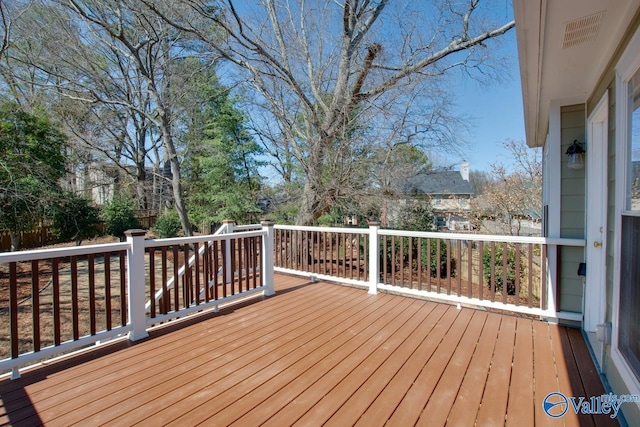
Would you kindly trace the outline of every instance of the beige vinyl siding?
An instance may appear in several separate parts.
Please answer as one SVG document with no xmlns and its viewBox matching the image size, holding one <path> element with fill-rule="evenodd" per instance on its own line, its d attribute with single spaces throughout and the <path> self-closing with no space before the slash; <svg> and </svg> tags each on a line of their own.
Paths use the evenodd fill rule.
<svg viewBox="0 0 640 427">
<path fill-rule="evenodd" d="M 585 106 L 580 105 L 561 107 L 561 149 L 563 154 L 561 168 L 561 201 L 560 236 L 566 238 L 574 238 L 583 239 L 585 235 L 585 169 L 573 170 L 567 167 L 568 157 L 564 154 L 573 141 L 585 142 Z M 582 312 L 583 279 L 577 275 L 578 266 L 584 259 L 584 248 L 563 247 L 560 251 L 559 258 L 559 307 L 561 311 Z"/>
</svg>

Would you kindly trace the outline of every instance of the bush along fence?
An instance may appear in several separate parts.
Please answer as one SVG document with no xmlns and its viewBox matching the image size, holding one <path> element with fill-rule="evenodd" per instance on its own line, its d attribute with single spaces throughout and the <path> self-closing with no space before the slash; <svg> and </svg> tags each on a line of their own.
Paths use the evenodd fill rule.
<svg viewBox="0 0 640 427">
<path fill-rule="evenodd" d="M 42 225 L 31 231 L 22 231 L 18 233 L 18 237 L 21 250 L 36 248 L 52 244 L 59 243 L 57 236 L 55 235 L 51 226 L 46 225 Z M 9 252 L 11 249 L 11 238 L 9 230 L 0 230 L 0 252 Z M 157 215 L 144 215 L 136 217 L 140 227 L 144 229 L 150 229 L 155 223 Z M 96 225 L 99 235 L 105 235 L 105 224 L 101 222 Z"/>
</svg>

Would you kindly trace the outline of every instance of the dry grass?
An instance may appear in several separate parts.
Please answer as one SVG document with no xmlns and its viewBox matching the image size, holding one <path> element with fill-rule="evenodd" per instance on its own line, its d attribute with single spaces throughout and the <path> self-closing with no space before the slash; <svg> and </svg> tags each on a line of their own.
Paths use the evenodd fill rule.
<svg viewBox="0 0 640 427">
<path fill-rule="evenodd" d="M 38 303 L 34 311 L 33 278 L 33 266 L 31 262 L 16 262 L 17 280 L 19 354 L 34 351 L 33 323 L 34 312 L 39 323 L 40 347 L 45 348 L 54 344 L 54 326 L 53 263 L 52 259 L 37 260 Z M 78 316 L 77 325 L 79 336 L 89 335 L 90 331 L 90 319 L 92 311 L 96 317 L 95 327 L 97 331 L 107 330 L 107 308 L 104 257 L 97 254 L 94 258 L 95 279 L 95 307 L 90 307 L 89 280 L 89 264 L 88 257 L 78 257 L 77 265 L 78 289 L 77 294 Z M 59 298 L 60 337 L 62 342 L 73 339 L 73 311 L 71 279 L 71 263 L 69 258 L 59 258 L 57 269 L 60 287 Z M 9 264 L 0 264 L 0 359 L 10 358 L 9 268 Z M 109 315 L 112 327 L 119 325 L 122 319 L 121 315 L 120 258 L 114 253 L 110 260 L 110 280 L 109 286 L 111 309 Z M 107 236 L 84 241 L 82 246 L 118 242 L 116 238 Z M 73 247 L 76 243 L 71 242 L 45 246 L 41 249 Z"/>
</svg>

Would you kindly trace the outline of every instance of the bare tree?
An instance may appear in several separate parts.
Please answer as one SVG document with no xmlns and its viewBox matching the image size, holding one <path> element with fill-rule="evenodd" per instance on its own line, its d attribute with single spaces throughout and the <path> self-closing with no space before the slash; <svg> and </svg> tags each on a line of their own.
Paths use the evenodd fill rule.
<svg viewBox="0 0 640 427">
<path fill-rule="evenodd" d="M 5 2 L 0 0 L 0 32 L 2 33 L 0 37 L 1 38 L 0 45 L 0 56 L 1 58 L 8 47 L 10 38 L 10 30 L 11 24 Z"/>
<path fill-rule="evenodd" d="M 542 167 L 540 150 L 530 150 L 523 141 L 507 140 L 502 143 L 510 153 L 514 163 L 511 169 L 500 163 L 491 164 L 490 178 L 484 187 L 482 196 L 472 201 L 472 208 L 473 214 L 479 222 L 487 219 L 498 225 L 500 233 L 506 232 L 512 235 L 521 235 L 523 231 L 523 222 L 533 219 L 541 213 L 542 201 Z"/>
<path fill-rule="evenodd" d="M 316 2 L 263 0 L 250 5 L 230 0 L 216 3 L 198 0 L 164 1 L 141 0 L 177 28 L 193 33 L 231 63 L 248 73 L 247 77 L 255 91 L 255 98 L 278 124 L 277 129 L 282 143 L 272 149 L 286 164 L 287 152 L 294 156 L 304 176 L 304 188 L 297 224 L 310 224 L 325 211 L 340 189 L 334 180 L 327 182 L 324 178 L 332 175 L 327 166 L 337 159 L 335 147 L 353 144 L 352 131 L 363 124 L 370 128 L 376 127 L 376 119 L 389 119 L 395 112 L 388 106 L 398 106 L 399 94 L 440 87 L 441 78 L 456 68 L 472 73 L 474 69 L 487 71 L 485 42 L 501 35 L 514 27 L 514 21 L 499 25 L 492 24 L 479 0 L 472 0 L 466 3 L 444 1 L 440 4 L 425 4 L 421 2 L 390 2 L 386 0 L 353 0 Z M 203 22 L 214 24 L 225 36 L 222 42 L 216 32 L 203 31 Z M 430 129 L 425 124 L 423 140 L 428 140 Z M 442 96 L 437 90 L 429 96 Z"/>
<path fill-rule="evenodd" d="M 4 68 L 11 87 L 23 92 L 31 86 L 36 88 L 35 92 L 47 89 L 55 96 L 85 105 L 89 115 L 72 115 L 69 126 L 76 138 L 85 142 L 94 152 L 120 165 L 130 173 L 129 164 L 135 165 L 138 194 L 143 206 L 147 205 L 144 184 L 147 178 L 146 162 L 152 161 L 156 170 L 156 178 L 163 175 L 159 162 L 167 162 L 171 167 L 170 179 L 174 204 L 186 235 L 191 234 L 182 188 L 180 162 L 176 139 L 175 116 L 182 94 L 179 87 L 192 76 L 181 72 L 180 63 L 187 56 L 197 57 L 204 66 L 211 66 L 211 58 L 198 52 L 196 43 L 152 13 L 139 2 L 131 0 L 55 0 L 37 5 L 39 10 L 31 16 L 30 28 L 33 33 L 24 35 L 13 48 L 16 52 Z M 85 132 L 88 119 L 103 124 L 98 133 Z M 22 75 L 16 74 L 14 65 L 18 62 L 24 65 Z"/>
</svg>

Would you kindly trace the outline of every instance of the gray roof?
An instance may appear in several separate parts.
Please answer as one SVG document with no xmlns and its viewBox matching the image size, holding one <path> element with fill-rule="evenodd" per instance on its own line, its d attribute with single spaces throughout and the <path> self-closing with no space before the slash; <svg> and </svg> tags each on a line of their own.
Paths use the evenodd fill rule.
<svg viewBox="0 0 640 427">
<path fill-rule="evenodd" d="M 463 179 L 459 171 L 430 171 L 418 175 L 406 181 L 403 190 L 407 194 L 419 193 L 431 195 L 458 194 L 472 195 L 473 191 L 469 182 Z"/>
</svg>

